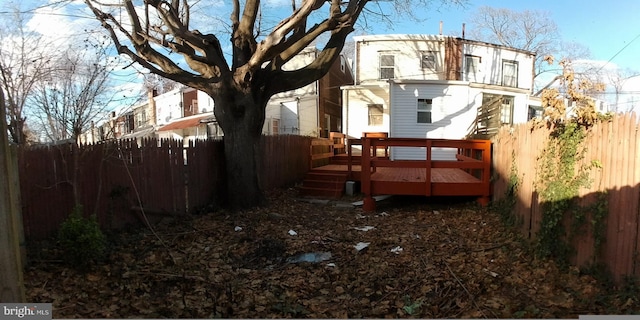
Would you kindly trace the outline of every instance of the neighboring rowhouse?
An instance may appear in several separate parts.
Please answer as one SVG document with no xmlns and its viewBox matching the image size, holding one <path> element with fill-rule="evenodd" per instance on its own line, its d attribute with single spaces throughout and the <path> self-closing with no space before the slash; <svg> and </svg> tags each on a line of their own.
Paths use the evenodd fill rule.
<svg viewBox="0 0 640 320">
<path fill-rule="evenodd" d="M 163 138 L 182 139 L 184 146 L 188 146 L 190 141 L 203 140 L 216 137 L 217 130 L 211 126 L 214 122 L 213 108 L 209 110 L 199 107 L 207 103 L 199 103 L 202 95 L 198 90 L 183 86 L 180 87 L 158 96 L 154 97 L 156 110 L 156 114 L 157 134 L 158 138 Z"/>
<path fill-rule="evenodd" d="M 136 105 L 127 113 L 126 122 L 118 123 L 119 118 L 112 115 L 112 121 L 103 124 L 103 131 L 108 129 L 115 132 L 115 138 L 135 138 L 139 140 L 145 137 L 183 139 L 185 147 L 193 140 L 219 138 L 224 135 L 214 116 L 214 101 L 204 92 L 181 85 L 174 89 L 158 95 L 154 92 L 149 93 L 147 102 Z M 330 131 L 342 131 L 342 98 L 340 86 L 353 83 L 353 75 L 346 58 L 341 55 L 324 77 L 302 88 L 274 95 L 267 104 L 265 112 L 266 117 L 262 133 L 266 135 L 287 134 L 297 134 L 318 137 L 328 137 Z M 317 57 L 319 50 L 314 47 L 308 47 L 283 66 L 285 70 L 303 67 L 310 63 Z M 100 140 L 114 138 L 113 134 Z"/>
<path fill-rule="evenodd" d="M 353 75 L 347 60 L 342 54 L 335 62 L 327 74 L 319 80 L 298 89 L 281 93 L 273 96 L 269 101 L 266 108 L 266 118 L 263 130 L 263 134 L 295 134 L 318 137 L 328 137 L 330 131 L 342 131 L 342 99 L 340 86 L 353 84 Z M 314 47 L 307 47 L 283 66 L 283 70 L 291 70 L 303 67 L 314 61 L 320 51 Z"/>
<path fill-rule="evenodd" d="M 388 132 L 390 137 L 462 139 L 469 136 L 488 137 L 502 125 L 526 122 L 539 106 L 539 101 L 530 100 L 533 84 L 533 64 L 536 55 L 532 52 L 471 40 L 439 35 L 372 35 L 355 37 L 355 85 L 343 87 L 343 106 L 344 132 L 350 137 L 359 138 L 366 132 Z M 394 148 L 391 152 L 392 159 L 423 159 L 426 153 L 418 148 Z M 449 150 L 441 152 L 434 150 L 433 159 L 449 159 L 451 155 Z"/>
</svg>

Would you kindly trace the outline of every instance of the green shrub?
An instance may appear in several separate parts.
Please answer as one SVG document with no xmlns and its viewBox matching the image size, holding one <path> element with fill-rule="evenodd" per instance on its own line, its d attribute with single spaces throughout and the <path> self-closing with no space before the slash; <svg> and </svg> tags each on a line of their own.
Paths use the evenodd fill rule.
<svg viewBox="0 0 640 320">
<path fill-rule="evenodd" d="M 106 247 L 106 239 L 98 224 L 96 217 L 86 218 L 82 217 L 82 206 L 77 206 L 72 212 L 70 216 L 62 223 L 58 235 L 58 241 L 63 251 L 65 261 L 75 267 L 84 268 L 104 256 Z"/>
</svg>

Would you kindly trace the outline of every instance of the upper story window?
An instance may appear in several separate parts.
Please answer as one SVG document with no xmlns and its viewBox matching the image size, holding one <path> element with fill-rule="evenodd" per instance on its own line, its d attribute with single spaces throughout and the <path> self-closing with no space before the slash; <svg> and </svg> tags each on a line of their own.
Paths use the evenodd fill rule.
<svg viewBox="0 0 640 320">
<path fill-rule="evenodd" d="M 380 62 L 379 60 L 380 66 L 380 79 L 394 79 L 395 77 L 395 56 L 391 54 L 382 54 L 379 56 Z"/>
<path fill-rule="evenodd" d="M 481 57 L 477 56 L 467 55 L 465 55 L 465 68 L 464 70 L 467 82 L 468 81 L 477 82 L 478 76 L 479 65 L 481 62 Z"/>
<path fill-rule="evenodd" d="M 421 52 L 421 68 L 425 70 L 437 71 L 438 52 L 434 51 L 428 51 L 426 52 Z"/>
<path fill-rule="evenodd" d="M 518 65 L 516 61 L 504 60 L 502 62 L 502 85 L 510 87 L 517 87 L 518 83 L 517 84 L 518 76 Z"/>
<path fill-rule="evenodd" d="M 371 126 L 378 126 L 383 125 L 383 108 L 382 104 L 369 104 L 368 107 L 368 125 Z"/>
<path fill-rule="evenodd" d="M 433 100 L 431 99 L 418 99 L 417 102 L 417 123 L 432 123 L 432 112 Z"/>
</svg>

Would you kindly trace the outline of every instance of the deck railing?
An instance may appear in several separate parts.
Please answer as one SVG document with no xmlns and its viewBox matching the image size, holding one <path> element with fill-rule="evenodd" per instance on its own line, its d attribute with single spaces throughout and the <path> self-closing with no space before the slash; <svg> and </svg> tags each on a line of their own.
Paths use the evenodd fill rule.
<svg viewBox="0 0 640 320">
<path fill-rule="evenodd" d="M 468 194 L 480 196 L 480 202 L 488 202 L 490 194 L 491 143 L 489 140 L 456 140 L 434 139 L 404 138 L 391 138 L 363 137 L 361 140 L 362 144 L 361 175 L 361 189 L 365 196 L 365 210 L 375 208 L 371 191 L 371 178 L 379 167 L 414 168 L 426 168 L 426 177 L 424 195 L 428 196 L 432 195 L 432 170 L 438 168 L 454 168 L 461 169 L 479 179 L 481 194 Z M 376 150 L 382 148 L 387 149 L 391 147 L 412 147 L 425 148 L 425 160 L 391 160 L 387 157 L 378 157 Z M 432 160 L 433 148 L 449 148 L 458 149 L 454 160 Z"/>
</svg>

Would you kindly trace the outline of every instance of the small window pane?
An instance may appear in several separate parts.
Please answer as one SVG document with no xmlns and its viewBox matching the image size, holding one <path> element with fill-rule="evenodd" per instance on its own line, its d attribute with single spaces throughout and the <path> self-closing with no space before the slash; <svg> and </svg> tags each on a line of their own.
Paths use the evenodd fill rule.
<svg viewBox="0 0 640 320">
<path fill-rule="evenodd" d="M 436 70 L 437 64 L 437 52 L 423 52 L 421 55 L 421 68 L 424 69 Z"/>
<path fill-rule="evenodd" d="M 418 123 L 432 123 L 431 116 L 431 112 L 418 112 Z"/>
<path fill-rule="evenodd" d="M 383 125 L 383 108 L 381 104 L 372 104 L 368 105 L 368 125 L 372 126 L 376 126 Z"/>
<path fill-rule="evenodd" d="M 418 99 L 417 104 L 417 123 L 432 123 L 432 106 L 433 102 L 432 99 Z"/>
<path fill-rule="evenodd" d="M 394 56 L 392 55 L 381 55 L 381 63 L 380 61 L 381 66 L 394 66 Z"/>
</svg>

